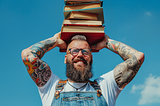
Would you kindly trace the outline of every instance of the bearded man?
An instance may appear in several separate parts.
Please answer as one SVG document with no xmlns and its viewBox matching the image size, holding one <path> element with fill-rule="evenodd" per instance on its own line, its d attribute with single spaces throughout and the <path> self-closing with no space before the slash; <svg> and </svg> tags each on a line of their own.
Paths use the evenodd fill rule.
<svg viewBox="0 0 160 106">
<path fill-rule="evenodd" d="M 144 60 L 144 54 L 120 42 L 110 39 L 106 34 L 102 41 L 93 46 L 90 46 L 85 36 L 81 35 L 76 35 L 72 37 L 71 41 L 68 45 L 62 40 L 61 40 L 59 36 L 62 33 L 58 33 L 50 38 L 35 44 L 28 48 L 22 51 L 22 59 L 25 65 L 30 76 L 36 84 L 38 88 L 41 98 L 43 106 L 101 106 L 115 106 L 116 100 L 119 94 L 123 89 L 134 77 L 137 73 Z M 93 81 L 88 80 L 93 76 L 92 73 L 92 49 L 96 50 L 100 50 L 104 48 L 107 48 L 117 54 L 121 56 L 124 61 L 118 65 L 111 71 L 104 74 Z M 66 72 L 67 80 L 60 80 L 60 78 L 54 74 L 52 72 L 48 65 L 43 61 L 41 59 L 45 53 L 55 47 L 59 47 L 61 49 L 67 49 L 65 57 L 66 68 Z"/>
</svg>

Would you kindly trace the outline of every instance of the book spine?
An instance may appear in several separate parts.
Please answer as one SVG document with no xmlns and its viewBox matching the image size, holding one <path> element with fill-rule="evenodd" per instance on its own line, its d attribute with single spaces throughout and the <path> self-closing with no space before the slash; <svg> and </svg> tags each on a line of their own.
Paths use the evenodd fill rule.
<svg viewBox="0 0 160 106">
<path fill-rule="evenodd" d="M 65 26 L 83 26 L 96 27 L 102 27 L 102 25 L 92 25 L 80 24 L 62 24 Z"/>
<path fill-rule="evenodd" d="M 88 4 L 97 3 L 101 3 L 103 1 L 99 1 L 87 2 L 77 2 L 65 1 L 65 6 L 72 6 L 79 5 Z"/>
<path fill-rule="evenodd" d="M 71 10 L 63 10 L 63 12 L 67 12 L 78 11 L 91 10 L 95 11 L 94 10 L 94 9 L 98 9 L 102 8 L 103 10 L 103 7 L 96 7 L 98 8 L 93 8 L 83 9 Z"/>
<path fill-rule="evenodd" d="M 76 6 L 77 5 L 66 6 L 65 5 L 64 10 L 67 10 L 65 11 L 70 10 L 83 9 L 88 9 L 101 7 L 101 4 L 99 3 L 93 3 L 91 4 L 83 4 Z"/>
<path fill-rule="evenodd" d="M 63 0 L 66 1 L 70 1 L 74 2 L 72 1 L 81 2 L 90 2 L 97 1 L 101 1 L 99 0 Z"/>
</svg>

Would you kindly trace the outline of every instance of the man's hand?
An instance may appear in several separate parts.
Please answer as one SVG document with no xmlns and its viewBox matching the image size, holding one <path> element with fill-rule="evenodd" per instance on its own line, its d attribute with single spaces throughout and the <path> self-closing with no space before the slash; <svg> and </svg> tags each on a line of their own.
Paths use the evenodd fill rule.
<svg viewBox="0 0 160 106">
<path fill-rule="evenodd" d="M 57 39 L 57 46 L 61 49 L 66 49 L 67 47 L 66 43 L 60 38 L 61 34 L 61 32 L 57 33 L 53 36 Z"/>
<path fill-rule="evenodd" d="M 105 35 L 103 40 L 95 45 L 91 46 L 91 49 L 96 50 L 100 50 L 107 47 L 106 44 L 108 43 L 108 39 L 109 39 L 108 35 Z"/>
</svg>

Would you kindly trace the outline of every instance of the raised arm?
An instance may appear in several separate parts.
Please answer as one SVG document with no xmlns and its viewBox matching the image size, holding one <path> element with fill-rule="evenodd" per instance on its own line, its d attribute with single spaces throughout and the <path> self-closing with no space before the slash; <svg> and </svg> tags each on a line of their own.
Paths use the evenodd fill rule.
<svg viewBox="0 0 160 106">
<path fill-rule="evenodd" d="M 121 56 L 124 61 L 125 59 L 125 61 L 116 66 L 114 70 L 114 74 L 115 80 L 118 86 L 122 89 L 134 78 L 138 71 L 144 60 L 144 54 L 141 52 L 140 52 L 125 44 L 111 39 L 106 35 L 103 41 L 98 43 L 97 45 L 92 47 L 94 49 L 95 49 L 99 50 L 103 48 L 107 48 L 112 51 L 116 53 Z"/>
<path fill-rule="evenodd" d="M 57 46 L 61 48 L 66 48 L 66 45 L 64 41 L 63 41 L 59 38 L 60 34 L 61 33 L 58 33 L 56 34 L 52 37 L 50 38 L 39 42 L 26 49 L 23 50 L 21 55 L 22 57 L 23 62 L 25 65 L 30 76 L 36 84 L 39 88 L 40 87 L 44 86 L 49 79 L 51 75 L 51 71 L 49 66 L 48 65 L 48 64 L 41 60 L 41 59 L 46 52 L 52 49 Z"/>
</svg>

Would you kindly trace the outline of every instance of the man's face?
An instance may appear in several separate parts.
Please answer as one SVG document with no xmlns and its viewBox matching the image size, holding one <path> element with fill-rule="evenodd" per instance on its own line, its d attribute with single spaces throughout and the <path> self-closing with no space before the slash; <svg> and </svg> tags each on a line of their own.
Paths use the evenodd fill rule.
<svg viewBox="0 0 160 106">
<path fill-rule="evenodd" d="M 90 47 L 89 45 L 86 41 L 76 40 L 75 40 L 73 41 L 69 44 L 67 49 L 67 53 L 65 57 L 65 63 L 67 64 L 67 68 L 66 73 L 68 78 L 71 77 L 77 77 L 75 78 L 69 78 L 72 80 L 78 82 L 83 82 L 87 80 L 89 80 L 90 77 L 92 77 L 91 69 L 92 59 L 92 55 L 90 50 L 87 55 L 84 55 L 82 52 L 82 50 L 78 50 L 80 51 L 75 55 L 71 54 L 72 53 L 68 50 L 73 48 L 82 49 L 88 49 L 89 51 Z"/>
</svg>

